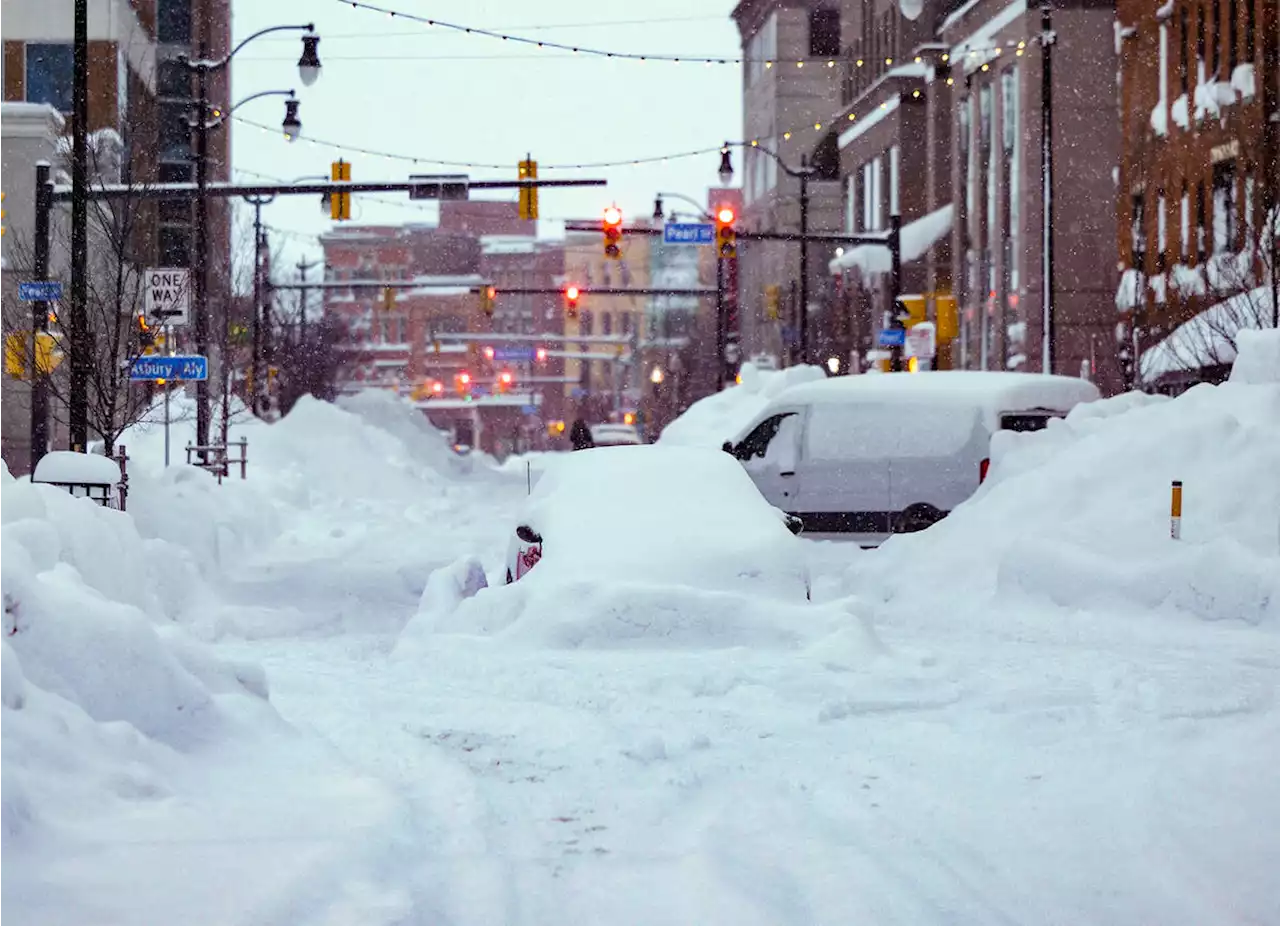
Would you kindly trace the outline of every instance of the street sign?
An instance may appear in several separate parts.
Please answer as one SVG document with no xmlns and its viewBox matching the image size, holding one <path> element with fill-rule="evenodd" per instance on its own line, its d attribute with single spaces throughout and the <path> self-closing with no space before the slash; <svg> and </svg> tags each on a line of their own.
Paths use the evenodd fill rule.
<svg viewBox="0 0 1280 926">
<path fill-rule="evenodd" d="M 933 359 L 936 353 L 936 326 L 930 322 L 924 322 L 913 326 L 906 334 L 906 352 L 908 357 L 917 357 L 923 359 Z"/>
<path fill-rule="evenodd" d="M 533 416 L 538 414 L 539 408 L 535 405 L 524 405 L 521 410 L 523 415 L 528 416 Z"/>
<path fill-rule="evenodd" d="M 878 339 L 878 343 L 880 347 L 900 347 L 904 345 L 906 341 L 906 333 L 905 329 L 891 328 L 881 330 Z"/>
<path fill-rule="evenodd" d="M 136 358 L 130 372 L 130 381 L 145 381 L 168 380 L 179 381 L 208 380 L 208 362 L 206 357 L 197 355 L 185 356 L 172 356 L 151 355 Z"/>
<path fill-rule="evenodd" d="M 189 322 L 190 293 L 189 270 L 185 268 L 146 268 L 143 282 L 144 286 L 145 313 L 148 319 L 157 324 L 176 326 L 186 326 Z"/>
<path fill-rule="evenodd" d="M 57 301 L 62 299 L 62 285 L 60 281 L 43 280 L 45 281 L 19 282 L 19 295 L 20 301 Z"/>
<path fill-rule="evenodd" d="M 528 345 L 494 347 L 494 361 L 519 362 L 532 361 L 535 355 L 535 347 Z"/>
<path fill-rule="evenodd" d="M 663 238 L 664 244 L 679 245 L 709 245 L 713 243 L 715 238 L 713 225 L 701 223 L 668 223 L 664 225 Z"/>
<path fill-rule="evenodd" d="M 465 174 L 443 174 L 439 175 L 410 175 L 408 179 L 410 184 L 409 200 L 465 200 L 469 198 L 469 176 Z"/>
</svg>

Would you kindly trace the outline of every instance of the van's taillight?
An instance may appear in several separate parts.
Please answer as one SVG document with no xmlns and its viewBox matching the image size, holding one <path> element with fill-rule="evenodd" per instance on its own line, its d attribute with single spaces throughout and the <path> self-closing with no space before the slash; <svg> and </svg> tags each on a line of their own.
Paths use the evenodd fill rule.
<svg viewBox="0 0 1280 926">
<path fill-rule="evenodd" d="M 986 459 L 983 459 L 980 464 L 980 484 L 986 480 L 990 466 L 990 458 Z"/>
</svg>

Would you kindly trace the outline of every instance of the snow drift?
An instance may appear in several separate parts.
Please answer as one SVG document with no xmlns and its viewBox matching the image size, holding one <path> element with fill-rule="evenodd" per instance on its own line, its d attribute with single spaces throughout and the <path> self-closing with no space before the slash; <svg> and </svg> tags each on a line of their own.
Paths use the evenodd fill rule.
<svg viewBox="0 0 1280 926">
<path fill-rule="evenodd" d="M 858 560 L 847 577 L 846 588 L 872 591 L 883 599 L 936 612 L 945 600 L 966 599 L 971 603 L 1036 599 L 1074 610 L 1162 612 L 1280 627 L 1280 381 L 1264 381 L 1270 338 L 1243 338 L 1239 377 L 1221 386 L 1200 385 L 1176 399 L 1130 394 L 1082 406 L 1038 433 L 998 433 L 993 440 L 991 475 L 977 494 L 942 522 L 922 534 L 892 538 L 875 564 Z M 1170 539 L 1171 481 L 1184 483 L 1182 540 Z M 942 582 L 903 582 L 900 569 L 929 562 L 931 575 Z"/>
</svg>

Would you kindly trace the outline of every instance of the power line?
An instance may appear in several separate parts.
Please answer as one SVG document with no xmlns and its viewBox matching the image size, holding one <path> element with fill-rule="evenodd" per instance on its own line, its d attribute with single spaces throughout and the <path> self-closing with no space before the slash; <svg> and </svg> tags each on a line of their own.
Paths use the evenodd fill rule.
<svg viewBox="0 0 1280 926">
<path fill-rule="evenodd" d="M 695 22 L 724 21 L 724 16 L 686 16 L 643 19 L 598 20 L 587 22 L 575 22 L 527 24 L 488 27 L 495 30 L 541 31 L 556 29 L 588 29 L 638 25 L 654 25 Z M 400 31 L 372 31 L 368 32 L 336 33 L 325 33 L 324 40 L 328 42 L 335 40 L 358 38 L 385 38 L 389 37 L 414 38 L 420 37 L 424 34 Z M 265 41 L 283 41 L 296 42 L 296 38 L 284 36 L 269 36 Z"/>
<path fill-rule="evenodd" d="M 298 140 L 318 146 L 413 164 L 428 164 L 462 168 L 501 170 L 510 170 L 520 158 L 514 158 L 510 163 L 473 162 L 442 159 L 384 151 L 313 137 L 303 134 Z M 719 151 L 720 145 L 697 149 L 623 160 L 571 163 L 539 164 L 539 170 L 574 170 L 625 167 L 705 155 Z M 277 136 L 281 135 L 280 128 L 269 126 L 234 114 L 231 119 Z"/>
<path fill-rule="evenodd" d="M 655 61 L 676 63 L 727 64 L 739 64 L 749 60 L 739 56 L 722 56 L 655 54 L 643 54 L 631 52 L 621 52 L 512 34 L 496 30 L 463 25 L 426 17 L 356 0 L 336 0 L 355 9 L 384 14 L 393 19 L 401 19 L 451 31 L 509 42 L 559 50 L 583 55 L 639 61 Z"/>
</svg>

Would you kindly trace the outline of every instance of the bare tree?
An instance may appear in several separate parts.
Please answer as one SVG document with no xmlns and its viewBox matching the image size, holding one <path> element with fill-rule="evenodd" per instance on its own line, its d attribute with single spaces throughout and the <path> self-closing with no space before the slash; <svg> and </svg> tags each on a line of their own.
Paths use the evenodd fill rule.
<svg viewBox="0 0 1280 926">
<path fill-rule="evenodd" d="M 151 344 L 151 334 L 138 323 L 144 312 L 145 291 L 143 285 L 145 235 L 149 225 L 147 203 L 140 195 L 108 200 L 90 200 L 88 213 L 89 261 L 87 268 L 87 335 L 90 358 L 87 402 L 90 427 L 111 454 L 120 435 L 145 415 L 152 401 L 149 388 L 129 382 L 133 360 Z M 39 349 L 31 335 L 32 323 L 30 304 L 17 301 L 7 293 L 2 313 L 7 350 L 13 351 L 23 344 L 21 358 L 12 358 L 29 375 L 36 367 Z M 98 180 L 115 180 L 120 176 L 120 138 L 111 132 L 94 133 L 90 147 L 91 169 Z M 69 416 L 69 381 L 60 367 L 48 377 L 51 398 L 50 411 L 55 420 L 65 422 Z M 51 308 L 47 326 L 52 340 L 52 363 L 57 363 L 71 349 L 57 308 Z M 50 253 L 56 255 L 69 251 L 70 227 L 66 216 L 56 212 L 51 218 Z M 17 240 L 11 252 L 18 266 L 32 267 L 33 241 Z"/>
</svg>

